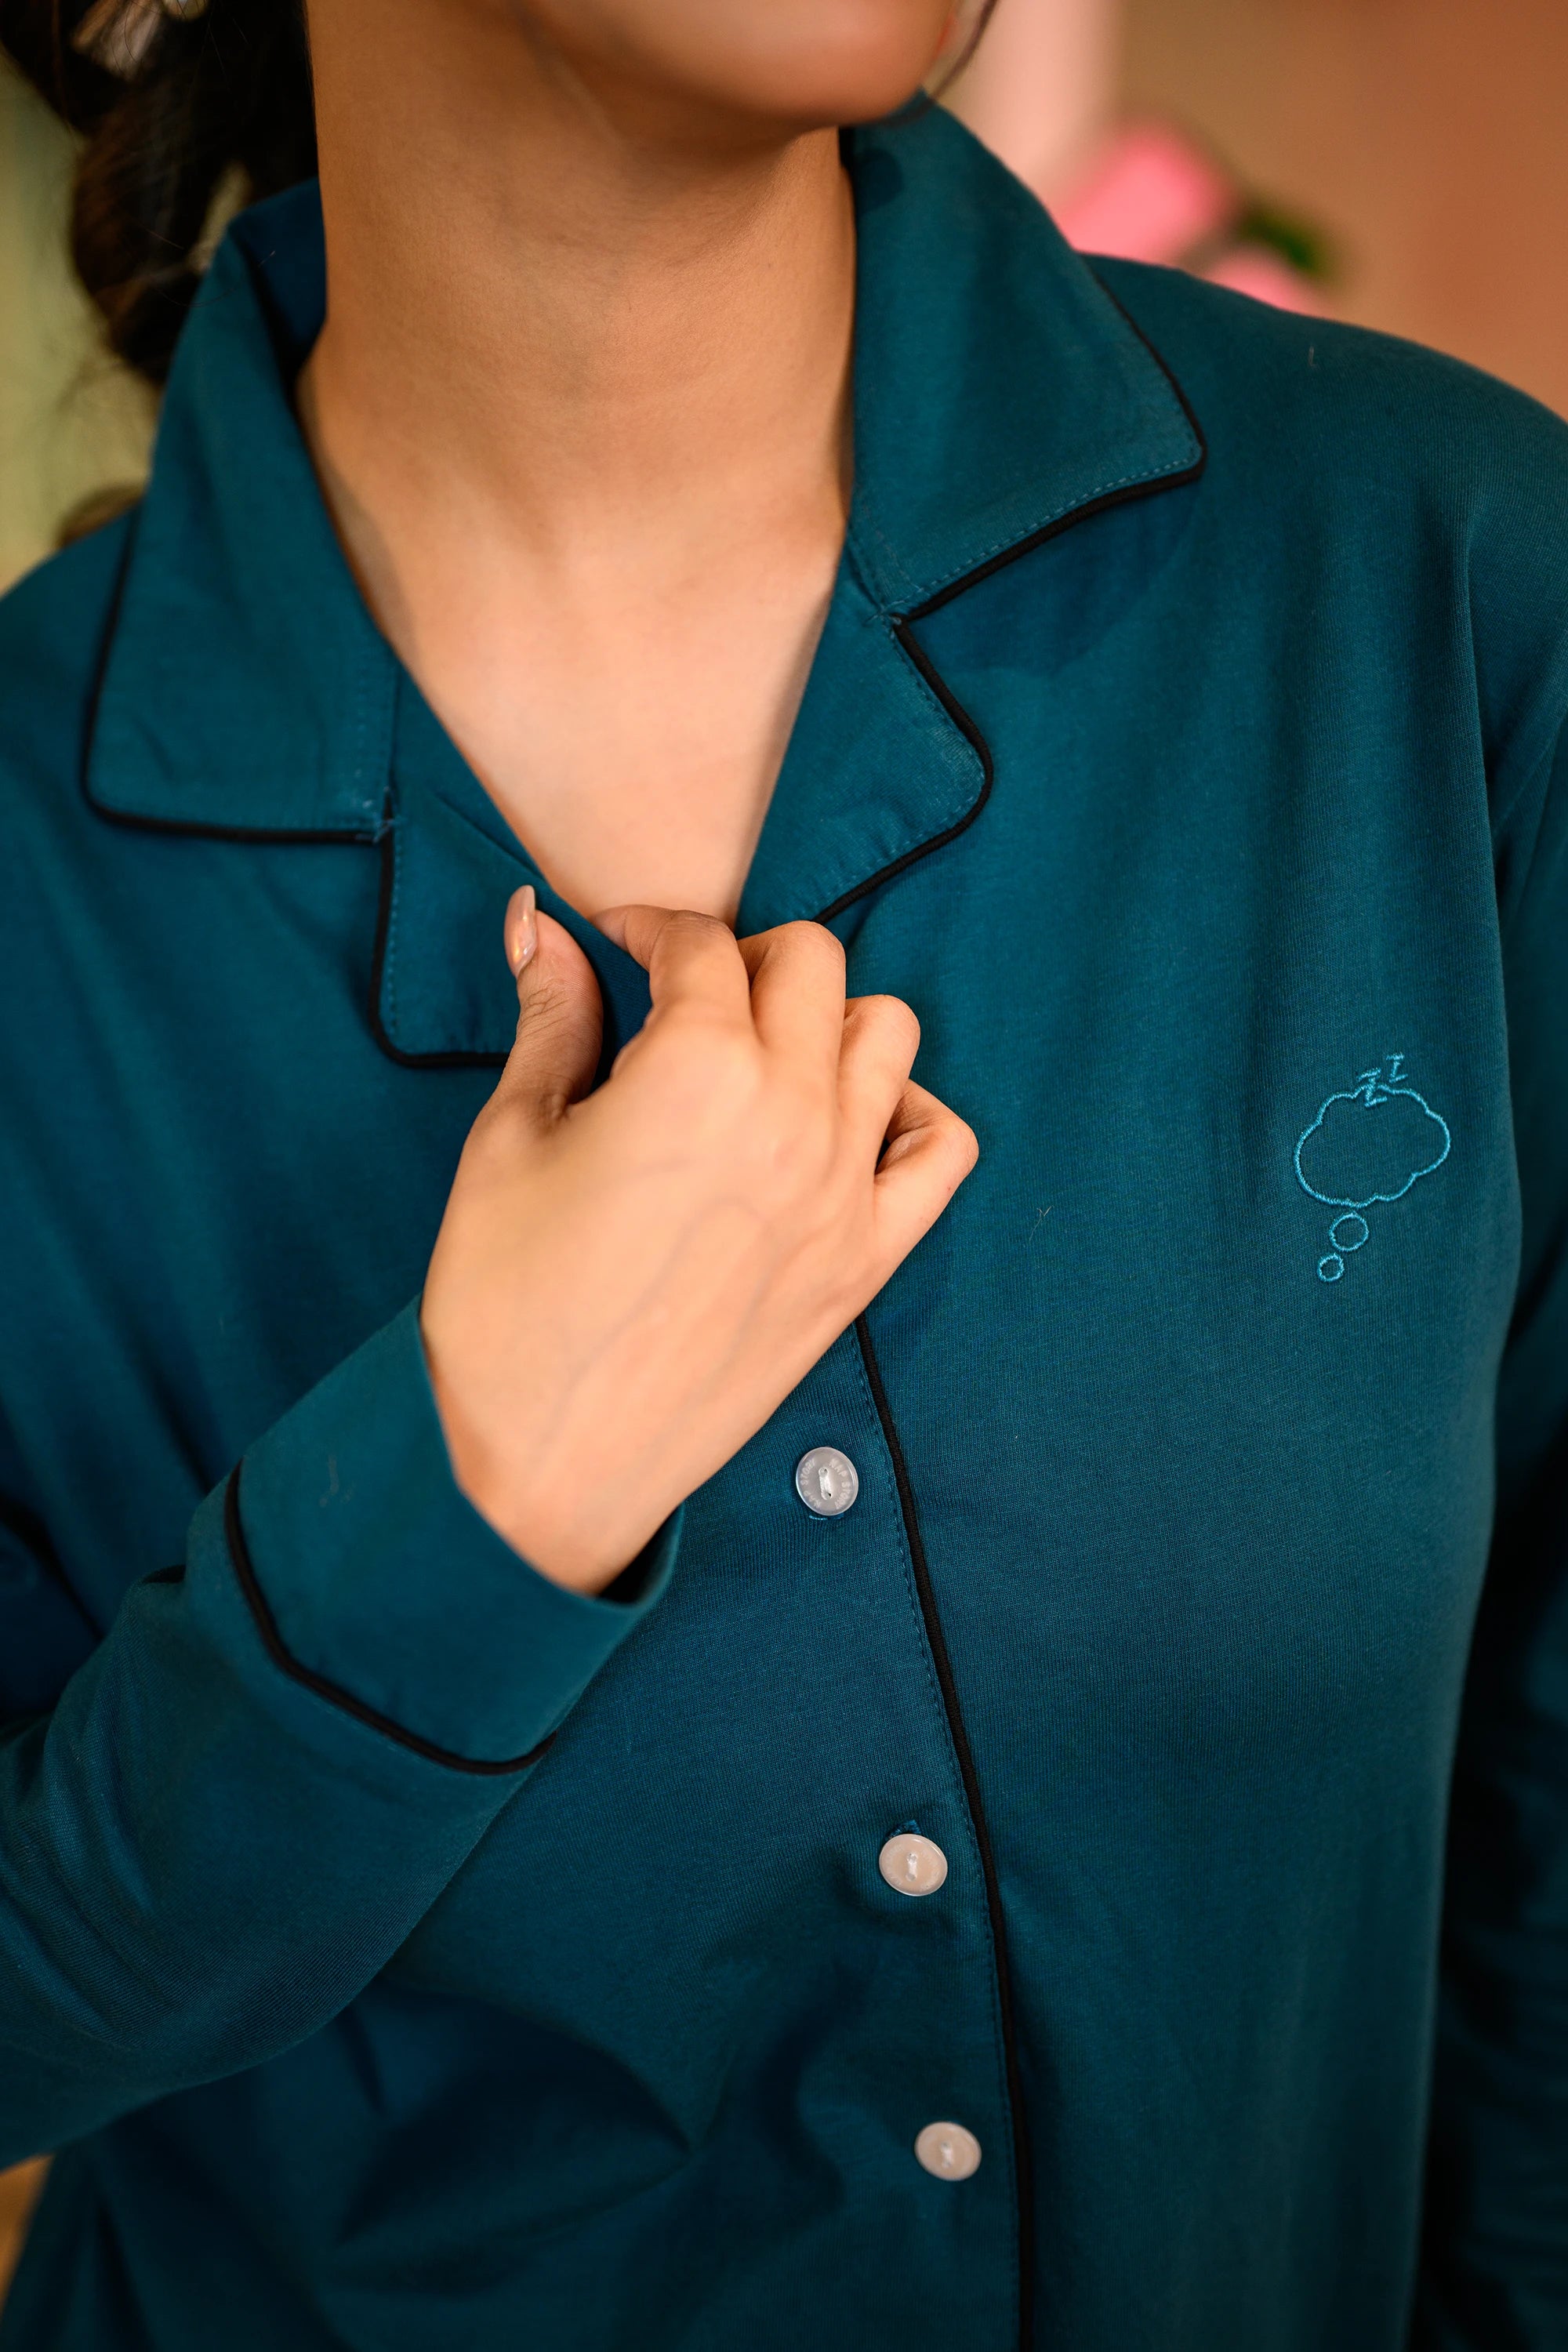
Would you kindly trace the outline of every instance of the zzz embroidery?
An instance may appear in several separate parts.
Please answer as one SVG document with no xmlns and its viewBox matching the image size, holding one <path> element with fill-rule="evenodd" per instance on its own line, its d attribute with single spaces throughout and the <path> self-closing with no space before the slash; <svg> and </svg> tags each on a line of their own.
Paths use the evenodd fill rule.
<svg viewBox="0 0 1568 2352">
<path fill-rule="evenodd" d="M 1368 1241 L 1371 1229 L 1363 1213 L 1373 1205 L 1397 1202 L 1419 1180 L 1439 1169 L 1449 1154 L 1452 1138 L 1447 1123 L 1403 1076 L 1404 1055 L 1392 1053 L 1379 1067 L 1363 1073 L 1351 1089 L 1330 1096 L 1296 1145 L 1294 1161 L 1298 1179 L 1310 1198 L 1342 1212 L 1329 1227 L 1330 1251 L 1318 1262 L 1317 1276 L 1327 1284 L 1343 1276 L 1346 1257 Z"/>
</svg>

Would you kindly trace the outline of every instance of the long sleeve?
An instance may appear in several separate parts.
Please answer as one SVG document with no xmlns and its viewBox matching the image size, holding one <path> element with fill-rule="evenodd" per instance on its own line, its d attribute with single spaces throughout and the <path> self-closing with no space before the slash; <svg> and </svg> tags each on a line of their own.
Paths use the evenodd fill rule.
<svg viewBox="0 0 1568 2352">
<path fill-rule="evenodd" d="M 0 2163 L 42 2152 L 174 2089 L 237 2071 L 293 2045 L 336 2014 L 384 1966 L 485 1833 L 592 1676 L 658 1596 L 679 1540 L 673 1519 L 609 1599 L 574 1596 L 537 1575 L 466 1504 L 452 1481 L 411 1309 L 363 1346 L 267 1433 L 194 1517 L 185 1562 L 133 1585 L 103 1639 L 69 1679 L 51 1714 L 13 1721 L 0 1736 Z M 79 1640 L 62 1600 L 27 1616 L 38 1639 Z M 30 1590 L 24 1514 L 5 1523 L 16 1594 Z M 25 1688 L 26 1659 L 11 1658 L 10 1687 Z M 5 1638 L 6 1580 L 0 1577 L 0 1641 Z"/>
<path fill-rule="evenodd" d="M 1501 866 L 1511 1075 L 1522 1214 L 1522 1257 L 1516 1311 L 1498 1389 L 1498 1516 L 1493 1554 L 1474 1642 L 1454 1786 L 1425 2254 L 1415 2338 L 1421 2352 L 1558 2352 L 1568 2340 L 1568 735 L 1537 791 L 1521 793 Z"/>
</svg>

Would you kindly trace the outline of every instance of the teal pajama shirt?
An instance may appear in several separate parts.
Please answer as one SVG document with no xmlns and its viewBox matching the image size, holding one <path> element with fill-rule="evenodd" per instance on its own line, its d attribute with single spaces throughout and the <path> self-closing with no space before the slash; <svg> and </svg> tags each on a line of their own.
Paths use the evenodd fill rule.
<svg viewBox="0 0 1568 2352">
<path fill-rule="evenodd" d="M 229 231 L 181 345 L 143 502 L 37 570 L 0 609 L 0 2161 L 60 2151 L 3 2323 L 5 2352 L 1563 2352 L 1568 2308 L 1568 431 L 1518 394 L 1431 354 L 1131 264 L 1085 264 L 967 134 L 939 114 L 847 137 L 860 232 L 854 511 L 830 612 L 741 908 L 742 930 L 815 916 L 844 940 L 851 990 L 903 995 L 922 1023 L 917 1076 L 974 1126 L 979 1168 L 869 1309 L 604 1599 L 559 1591 L 512 1553 L 456 1492 L 423 1369 L 415 1303 L 459 1150 L 513 1032 L 500 914 L 524 878 L 589 951 L 616 1045 L 647 1011 L 642 973 L 551 893 L 366 614 L 325 517 L 289 401 L 325 301 L 315 189 L 255 207 Z M 856 1467 L 850 1509 L 806 1508 L 795 1465 L 826 1445 Z M 883 1879 L 883 1848 L 915 1836 L 941 1850 L 946 1878 L 917 1897 Z M 943 2179 L 913 2152 L 930 2123 L 962 2126 L 979 2167 Z"/>
</svg>

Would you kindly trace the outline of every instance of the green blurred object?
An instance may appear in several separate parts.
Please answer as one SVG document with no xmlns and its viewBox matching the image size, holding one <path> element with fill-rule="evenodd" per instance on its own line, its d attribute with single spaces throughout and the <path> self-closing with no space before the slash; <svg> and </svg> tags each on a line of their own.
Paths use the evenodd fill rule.
<svg viewBox="0 0 1568 2352">
<path fill-rule="evenodd" d="M 1339 257 L 1331 240 L 1315 224 L 1255 199 L 1249 201 L 1235 224 L 1233 234 L 1236 241 L 1262 247 L 1275 253 L 1304 277 L 1320 284 L 1333 283 L 1340 275 Z"/>
<path fill-rule="evenodd" d="M 76 284 L 66 247 L 73 142 L 42 102 L 10 68 L 0 61 L 0 588 L 52 550 L 70 517 L 103 492 L 135 489 L 145 474 L 154 413 L 153 395 L 105 352 L 91 307 Z"/>
</svg>

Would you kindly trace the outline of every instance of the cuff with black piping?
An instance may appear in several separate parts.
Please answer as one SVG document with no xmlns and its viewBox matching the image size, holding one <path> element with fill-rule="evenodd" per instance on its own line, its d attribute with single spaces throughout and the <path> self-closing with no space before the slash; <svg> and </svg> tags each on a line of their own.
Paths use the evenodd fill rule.
<svg viewBox="0 0 1568 2352">
<path fill-rule="evenodd" d="M 463 1496 L 455 1483 L 426 1367 L 416 1303 L 354 1352 L 251 1447 L 231 1477 L 225 1503 L 229 1554 L 267 1650 L 279 1670 L 391 1738 L 458 1771 L 516 1771 L 533 1759 L 602 1665 L 656 1603 L 673 1571 L 682 1513 L 677 1511 L 605 1597 L 578 1595 L 543 1577 L 510 1549 Z"/>
</svg>

